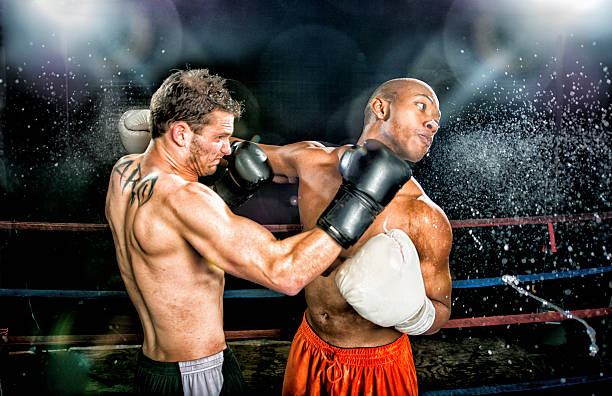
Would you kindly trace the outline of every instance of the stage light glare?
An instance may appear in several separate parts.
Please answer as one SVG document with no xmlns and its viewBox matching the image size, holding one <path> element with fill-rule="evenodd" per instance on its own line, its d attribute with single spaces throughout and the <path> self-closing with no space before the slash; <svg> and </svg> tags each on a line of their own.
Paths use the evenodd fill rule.
<svg viewBox="0 0 612 396">
<path fill-rule="evenodd" d="M 537 19 L 532 23 L 532 32 L 539 34 L 550 34 L 563 35 L 568 34 L 585 35 L 589 35 L 593 37 L 602 37 L 608 35 L 612 30 L 612 26 L 609 20 L 609 15 L 612 15 L 612 2 L 608 0 L 532 0 L 527 3 L 533 6 L 529 8 L 529 12 Z M 525 27 L 529 29 L 529 24 Z"/>
<path fill-rule="evenodd" d="M 42 17 L 66 31 L 81 31 L 84 29 L 91 30 L 99 25 L 100 21 L 99 15 L 102 15 L 102 11 L 103 2 L 96 0 L 59 0 L 55 1 L 41 0 L 34 0 L 31 4 L 34 11 Z"/>
<path fill-rule="evenodd" d="M 569 17 L 574 16 L 579 17 L 583 13 L 593 12 L 603 5 L 603 0 L 533 0 L 534 4 L 538 7 L 538 11 L 551 11 L 549 10 L 564 11 Z"/>
</svg>

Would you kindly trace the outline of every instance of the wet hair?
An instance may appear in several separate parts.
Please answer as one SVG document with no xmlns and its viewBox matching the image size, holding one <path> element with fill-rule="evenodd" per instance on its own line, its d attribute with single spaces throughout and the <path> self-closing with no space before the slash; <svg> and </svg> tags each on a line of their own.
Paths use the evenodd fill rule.
<svg viewBox="0 0 612 396">
<path fill-rule="evenodd" d="M 151 117 L 151 130 L 152 138 L 161 137 L 171 123 L 184 120 L 197 134 L 208 121 L 207 115 L 215 110 L 225 111 L 237 117 L 241 115 L 243 109 L 242 104 L 231 97 L 229 92 L 225 87 L 226 80 L 218 75 L 210 74 L 207 69 L 195 69 L 191 70 L 178 70 L 165 79 L 161 85 L 153 95 L 150 103 Z"/>
</svg>

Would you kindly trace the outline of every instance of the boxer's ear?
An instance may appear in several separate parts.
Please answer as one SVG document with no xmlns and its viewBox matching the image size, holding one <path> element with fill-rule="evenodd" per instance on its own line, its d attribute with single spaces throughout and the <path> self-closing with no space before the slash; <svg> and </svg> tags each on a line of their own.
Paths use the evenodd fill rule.
<svg viewBox="0 0 612 396">
<path fill-rule="evenodd" d="M 390 102 L 385 99 L 380 97 L 377 97 L 372 100 L 371 105 L 371 109 L 373 113 L 377 120 L 385 121 L 389 118 Z"/>
</svg>

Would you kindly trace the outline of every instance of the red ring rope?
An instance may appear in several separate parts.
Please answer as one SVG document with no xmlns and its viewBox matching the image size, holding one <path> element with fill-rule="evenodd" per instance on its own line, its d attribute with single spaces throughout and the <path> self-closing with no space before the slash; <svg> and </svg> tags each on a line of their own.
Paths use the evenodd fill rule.
<svg viewBox="0 0 612 396">
<path fill-rule="evenodd" d="M 461 220 L 450 220 L 451 226 L 455 228 L 496 226 L 524 225 L 533 224 L 543 224 L 568 222 L 607 220 L 612 218 L 612 211 L 608 212 L 588 213 L 569 215 L 543 216 L 537 216 L 502 218 L 469 219 Z M 71 223 L 26 222 L 0 221 L 0 230 L 29 230 L 52 231 L 98 231 L 110 229 L 107 224 Z M 263 225 L 272 232 L 300 232 L 302 228 L 300 224 L 275 224 L 271 225 Z"/>
<path fill-rule="evenodd" d="M 31 336 L 6 336 L 5 344 L 12 346 L 55 345 L 76 345 L 80 344 L 109 345 L 134 344 L 142 342 L 142 334 L 118 334 L 90 335 Z M 566 316 L 558 312 L 537 313 L 499 316 L 455 319 L 449 320 L 443 328 L 478 327 L 501 325 L 532 323 L 552 321 L 569 320 Z M 274 338 L 280 338 L 283 334 L 288 335 L 293 333 L 288 329 L 269 329 L 265 330 L 249 330 L 225 331 L 226 340 Z M 569 311 L 574 317 L 585 318 L 612 315 L 612 308 L 598 308 L 581 310 Z"/>
<path fill-rule="evenodd" d="M 453 319 L 449 320 L 442 328 L 478 327 L 513 324 L 531 323 L 566 320 L 569 319 L 564 314 L 557 312 L 547 312 L 543 313 L 536 313 L 483 317 L 471 318 Z M 612 314 L 612 308 L 600 308 L 596 309 L 590 309 L 569 311 L 574 317 L 581 318 L 586 318 L 600 316 L 604 316 Z"/>
</svg>

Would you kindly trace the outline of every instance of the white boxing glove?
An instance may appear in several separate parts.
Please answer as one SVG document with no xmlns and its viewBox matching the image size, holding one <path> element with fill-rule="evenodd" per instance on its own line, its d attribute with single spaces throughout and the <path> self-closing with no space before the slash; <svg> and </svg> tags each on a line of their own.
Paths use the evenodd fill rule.
<svg viewBox="0 0 612 396">
<path fill-rule="evenodd" d="M 130 110 L 125 112 L 121 117 L 118 123 L 118 130 L 122 144 L 128 153 L 141 153 L 145 151 L 151 139 L 150 130 L 150 110 L 146 109 L 140 110 Z"/>
<path fill-rule="evenodd" d="M 425 293 L 424 283 L 421 272 L 418 253 L 413 243 L 406 233 L 398 229 L 392 229 L 385 233 L 376 235 L 369 240 L 350 258 L 341 264 L 335 278 L 336 283 L 342 295 L 353 308 L 364 318 L 378 325 L 385 327 L 394 326 L 398 331 L 413 335 L 422 334 L 430 328 L 435 318 L 435 308 Z"/>
</svg>

